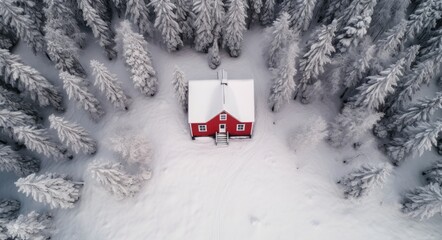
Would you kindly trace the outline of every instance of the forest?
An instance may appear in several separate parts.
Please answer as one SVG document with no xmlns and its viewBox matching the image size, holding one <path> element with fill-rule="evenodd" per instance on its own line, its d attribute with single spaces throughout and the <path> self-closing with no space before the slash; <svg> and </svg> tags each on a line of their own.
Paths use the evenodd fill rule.
<svg viewBox="0 0 442 240">
<path fill-rule="evenodd" d="M 130 85 L 146 99 L 157 98 L 164 80 L 150 48 L 157 46 L 171 57 L 189 50 L 205 57 L 209 69 L 216 69 L 232 59 L 242 59 L 247 31 L 262 29 L 266 38 L 262 56 L 270 75 L 266 97 L 256 94 L 256 98 L 265 98 L 266 108 L 272 114 L 278 114 L 288 109 L 290 104 L 296 102 L 308 108 L 329 100 L 338 103 L 339 113 L 330 121 L 320 118 L 292 133 L 286 143 L 293 152 L 316 147 L 322 141 L 337 151 L 349 147 L 355 151 L 367 145 L 365 135 L 374 134 L 377 148 L 388 160 L 381 164 L 364 163 L 336 181 L 345 199 L 365 198 L 371 191 L 382 187 L 406 161 L 418 161 L 425 152 L 434 151 L 442 155 L 442 122 L 440 111 L 442 107 L 442 68 L 442 1 L 438 0 L 127 0 L 0 0 L 0 174 L 14 174 L 14 186 L 7 186 L 53 210 L 75 208 L 87 181 L 63 173 L 41 171 L 48 164 L 76 161 L 77 155 L 92 158 L 86 169 L 88 176 L 117 200 L 133 198 L 154 175 L 150 163 L 154 156 L 151 136 L 123 134 L 107 139 L 99 138 L 65 111 L 73 106 L 76 115 L 85 115 L 94 125 L 113 117 L 114 111 L 130 114 L 136 101 L 127 92 L 111 63 L 121 59 L 130 77 Z M 0 193 L 0 240 L 17 239 L 49 239 L 55 231 L 50 211 L 24 211 L 19 200 L 4 196 Z M 400 204 L 401 213 L 421 221 L 442 214 L 442 159 L 423 170 L 415 169 L 424 179 L 424 185 L 404 192 Z M 187 73 L 176 66 L 169 82 L 180 110 L 184 115 L 187 110 Z M 46 73 L 26 63 L 26 58 L 16 50 L 24 46 L 34 55 L 51 62 L 58 75 L 57 79 L 47 78 Z M 99 43 L 101 56 L 86 62 L 81 58 L 91 41 Z M 94 158 L 103 145 L 121 161 L 112 161 Z"/>
</svg>

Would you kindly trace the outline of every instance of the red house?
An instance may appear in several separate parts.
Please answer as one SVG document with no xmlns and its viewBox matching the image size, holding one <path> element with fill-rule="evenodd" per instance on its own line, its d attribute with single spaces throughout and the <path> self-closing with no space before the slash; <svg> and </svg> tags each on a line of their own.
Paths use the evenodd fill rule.
<svg viewBox="0 0 442 240">
<path fill-rule="evenodd" d="M 236 80 L 227 80 L 227 73 L 222 69 L 218 74 L 218 80 L 190 80 L 188 86 L 188 121 L 192 138 L 210 136 L 215 137 L 217 144 L 228 144 L 228 138 L 252 137 L 253 127 L 255 119 L 254 94 L 254 83 L 253 79 Z"/>
</svg>

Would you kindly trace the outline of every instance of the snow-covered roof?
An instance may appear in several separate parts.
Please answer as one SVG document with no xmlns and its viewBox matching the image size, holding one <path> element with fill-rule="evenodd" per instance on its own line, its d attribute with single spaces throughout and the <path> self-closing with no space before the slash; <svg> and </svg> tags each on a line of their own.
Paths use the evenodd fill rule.
<svg viewBox="0 0 442 240">
<path fill-rule="evenodd" d="M 224 81 L 223 78 L 212 80 L 189 80 L 188 97 L 188 119 L 189 123 L 205 123 L 224 110 L 241 122 L 254 122 L 255 117 L 254 94 L 254 79 L 231 79 L 227 80 L 225 72 L 224 73 Z"/>
</svg>

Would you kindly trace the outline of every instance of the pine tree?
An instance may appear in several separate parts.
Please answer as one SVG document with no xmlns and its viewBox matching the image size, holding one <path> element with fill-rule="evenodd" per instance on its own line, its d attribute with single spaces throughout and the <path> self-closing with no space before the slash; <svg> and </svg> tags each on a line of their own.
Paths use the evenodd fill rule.
<svg viewBox="0 0 442 240">
<path fill-rule="evenodd" d="M 97 121 L 102 118 L 105 113 L 102 108 L 100 103 L 88 89 L 88 87 L 84 79 L 70 74 L 66 72 L 61 72 L 59 75 L 63 82 L 63 87 L 67 93 L 69 99 L 77 101 L 77 105 L 87 111 L 93 120 Z"/>
<path fill-rule="evenodd" d="M 32 174 L 24 178 L 20 178 L 14 183 L 18 187 L 18 191 L 23 193 L 27 196 L 31 196 L 34 200 L 49 205 L 51 209 L 54 208 L 73 208 L 75 203 L 79 200 L 80 196 L 80 189 L 83 184 L 81 183 L 76 183 L 72 181 L 67 179 L 66 177 L 50 173 L 46 174 L 38 175 Z"/>
<path fill-rule="evenodd" d="M 294 80 L 294 77 L 296 73 L 295 63 L 295 59 L 298 51 L 297 46 L 292 42 L 282 56 L 277 68 L 272 71 L 272 83 L 271 92 L 269 98 L 269 103 L 272 111 L 277 112 L 283 104 L 284 102 L 288 102 L 291 98 L 296 88 L 296 84 Z"/>
<path fill-rule="evenodd" d="M 310 124 L 303 126 L 292 133 L 289 139 L 289 144 L 290 148 L 296 151 L 299 150 L 307 150 L 317 145 L 320 141 L 324 140 L 327 135 L 327 122 L 322 118 L 320 117 L 315 119 L 311 119 Z"/>
<path fill-rule="evenodd" d="M 0 144 L 0 171 L 13 172 L 20 176 L 24 176 L 40 171 L 40 162 L 36 159 L 28 157 L 25 157 L 18 152 L 13 150 L 9 145 Z"/>
<path fill-rule="evenodd" d="M 79 7 L 82 11 L 84 20 L 85 20 L 87 26 L 91 28 L 93 33 L 94 37 L 98 39 L 100 46 L 104 48 L 106 52 L 107 56 L 110 60 L 114 59 L 117 55 L 117 53 L 114 49 L 116 44 L 114 39 L 115 35 L 110 25 L 100 16 L 99 11 L 93 8 L 92 0 L 78 0 Z"/>
<path fill-rule="evenodd" d="M 435 73 L 434 68 L 434 62 L 430 60 L 425 61 L 417 63 L 405 77 L 402 81 L 404 82 L 400 87 L 397 95 L 394 99 L 389 108 L 394 111 L 400 109 L 407 101 L 411 100 L 414 93 L 418 91 L 423 84 L 429 84 L 430 80 L 434 78 Z"/>
<path fill-rule="evenodd" d="M 261 10 L 263 6 L 263 1 L 265 0 L 249 0 L 250 8 L 249 10 L 251 11 L 250 22 L 257 21 L 259 20 L 259 16 L 261 15 Z"/>
<path fill-rule="evenodd" d="M 183 44 L 180 36 L 182 32 L 177 21 L 177 16 L 175 13 L 176 9 L 175 4 L 172 3 L 171 0 L 153 0 L 150 4 L 154 7 L 156 15 L 155 22 L 154 26 L 158 29 L 161 34 L 169 52 L 175 51 L 179 49 Z"/>
<path fill-rule="evenodd" d="M 358 169 L 352 172 L 341 179 L 338 183 L 344 187 L 344 194 L 345 198 L 358 198 L 367 195 L 374 187 L 378 186 L 382 186 L 385 182 L 390 174 L 392 169 L 390 165 L 386 165 L 381 167 L 373 166 L 366 164 Z"/>
<path fill-rule="evenodd" d="M 213 34 L 214 24 L 212 16 L 212 7 L 211 0 L 193 0 L 193 11 L 196 16 L 194 21 L 195 33 L 195 49 L 200 52 L 206 52 L 213 41 L 214 37 Z"/>
<path fill-rule="evenodd" d="M 406 20 L 403 20 L 397 25 L 385 32 L 383 38 L 376 42 L 376 48 L 379 56 L 387 55 L 390 55 L 395 53 L 402 44 L 403 46 L 405 34 L 408 28 Z"/>
<path fill-rule="evenodd" d="M 21 206 L 21 204 L 19 201 L 11 199 L 0 199 L 0 221 L 3 220 L 11 220 L 17 217 L 19 211 Z"/>
<path fill-rule="evenodd" d="M 343 108 L 342 113 L 338 114 L 334 120 L 330 125 L 328 139 L 331 145 L 335 147 L 343 147 L 350 143 L 355 142 L 359 140 L 363 134 L 367 133 L 367 131 L 373 127 L 373 125 L 381 119 L 383 115 L 382 113 L 374 113 L 364 108 L 357 108 L 353 109 L 348 106 Z"/>
<path fill-rule="evenodd" d="M 190 1 L 186 0 L 174 0 L 174 1 L 176 8 L 177 21 L 179 25 L 179 29 L 181 30 L 183 40 L 193 40 L 194 37 L 193 20 L 195 17 L 191 9 Z"/>
<path fill-rule="evenodd" d="M 351 0 L 332 0 L 334 1 L 329 1 L 328 4 L 327 8 L 326 8 L 323 20 L 324 23 L 330 23 L 334 20 L 341 16 L 343 11 L 348 7 L 351 2 Z"/>
<path fill-rule="evenodd" d="M 313 17 L 313 13 L 317 0 L 297 0 L 295 6 L 295 7 L 290 19 L 291 25 L 295 32 L 302 32 L 306 31 L 309 27 Z"/>
<path fill-rule="evenodd" d="M 36 125 L 35 119 L 31 116 L 26 114 L 21 111 L 13 111 L 6 109 L 1 109 L 0 112 L 0 127 L 3 128 L 7 129 L 19 126 L 32 126 Z"/>
<path fill-rule="evenodd" d="M 430 29 L 435 27 L 437 22 L 442 16 L 442 5 L 440 1 L 436 0 L 422 0 L 417 7 L 414 12 L 410 14 L 408 22 L 408 30 L 406 35 L 410 41 L 411 40 L 417 37 L 426 31 L 430 30 Z"/>
<path fill-rule="evenodd" d="M 156 94 L 158 86 L 158 81 L 156 77 L 156 73 L 153 68 L 149 52 L 147 48 L 147 43 L 142 36 L 138 34 L 133 32 L 128 21 L 123 21 L 117 31 L 120 39 L 122 39 L 123 53 L 124 58 L 127 65 L 130 69 L 131 74 L 131 78 L 134 83 L 135 87 L 141 91 L 144 94 L 148 96 L 153 96 Z"/>
<path fill-rule="evenodd" d="M 95 60 L 91 60 L 90 64 L 92 68 L 95 79 L 94 85 L 98 87 L 101 92 L 105 94 L 106 98 L 112 103 L 115 108 L 128 110 L 129 101 L 122 88 L 118 80 L 116 75 L 111 73 L 103 64 Z"/>
<path fill-rule="evenodd" d="M 370 18 L 368 24 L 370 24 L 371 18 L 375 6 L 377 2 L 377 0 L 356 0 L 354 1 L 350 1 L 348 5 L 342 12 L 339 17 L 339 21 L 338 28 L 339 30 L 343 30 L 353 18 L 358 17 L 366 18 Z"/>
<path fill-rule="evenodd" d="M 122 15 L 123 16 L 126 10 L 127 1 L 123 0 L 112 0 L 113 3 L 117 11 L 118 16 L 120 19 Z"/>
<path fill-rule="evenodd" d="M 175 67 L 172 83 L 175 90 L 176 97 L 177 97 L 181 106 L 186 113 L 188 109 L 188 84 L 186 80 L 185 79 L 184 73 L 177 67 Z"/>
<path fill-rule="evenodd" d="M 25 9 L 17 5 L 15 0 L 2 0 L 0 3 L 0 19 L 4 25 L 13 27 L 17 36 L 24 40 L 27 44 L 31 46 L 34 53 L 44 51 L 44 42 L 43 35 L 38 27 L 39 27 L 38 23 L 30 15 L 26 13 Z"/>
<path fill-rule="evenodd" d="M 438 30 L 432 32 L 432 34 L 430 38 L 426 42 L 426 47 L 422 49 L 421 55 L 419 58 L 420 61 L 433 60 L 436 64 L 436 70 L 438 73 L 440 70 L 440 64 L 437 64 L 438 63 L 442 61 L 442 29 L 438 29 Z"/>
<path fill-rule="evenodd" d="M 151 172 L 144 170 L 138 175 L 131 175 L 123 169 L 123 166 L 119 163 L 102 162 L 94 161 L 89 165 L 88 169 L 94 179 L 99 183 L 110 193 L 120 200 L 125 198 L 132 197 L 141 190 L 143 182 L 151 178 Z"/>
<path fill-rule="evenodd" d="M 3 21 L 0 20 L 0 48 L 10 50 L 17 44 L 19 39 L 16 35 L 13 29 L 9 26 L 4 24 Z"/>
<path fill-rule="evenodd" d="M 24 65 L 19 57 L 10 53 L 6 50 L 0 48 L 0 66 L 4 66 L 0 70 L 0 75 L 2 75 L 5 81 L 13 86 L 18 87 L 18 89 L 23 91 L 27 94 L 42 107 L 51 105 L 58 110 L 64 110 L 61 105 L 62 99 L 60 95 L 53 85 L 36 70 L 29 66 Z"/>
<path fill-rule="evenodd" d="M 46 157 L 50 157 L 56 160 L 67 158 L 73 158 L 64 148 L 59 147 L 59 145 L 51 140 L 48 136 L 46 129 L 39 129 L 35 127 L 27 126 L 21 126 L 19 127 L 14 127 L 13 130 L 15 140 L 23 144 L 30 150 L 45 155 Z"/>
<path fill-rule="evenodd" d="M 41 215 L 33 211 L 26 215 L 21 215 L 16 219 L 6 224 L 5 226 L 9 235 L 15 239 L 31 240 L 47 240 L 52 238 L 50 236 L 53 231 L 51 225 L 51 216 L 44 214 Z"/>
<path fill-rule="evenodd" d="M 13 111 L 21 111 L 24 113 L 34 117 L 35 118 L 37 118 L 38 114 L 36 110 L 35 111 L 35 107 L 30 104 L 18 94 L 14 92 L 10 91 L 7 90 L 2 87 L 0 87 L 0 107 L 4 109 L 7 109 Z"/>
<path fill-rule="evenodd" d="M 208 63 L 210 68 L 212 69 L 216 69 L 221 63 L 221 59 L 219 54 L 219 50 L 218 39 L 216 36 L 212 45 L 209 49 L 208 54 Z"/>
<path fill-rule="evenodd" d="M 290 29 L 290 24 L 289 20 L 290 16 L 284 11 L 273 23 L 273 25 L 269 28 L 268 33 L 270 41 L 270 44 L 268 52 L 268 59 L 267 61 L 269 68 L 276 68 L 278 63 L 280 60 L 284 50 L 285 50 L 294 37 L 293 33 Z"/>
<path fill-rule="evenodd" d="M 148 140 L 144 137 L 140 135 L 131 136 L 125 135 L 121 135 L 123 136 L 118 136 L 111 139 L 110 141 L 113 151 L 120 155 L 125 161 L 129 163 L 134 164 L 140 163 L 145 165 L 151 161 L 153 156 L 153 151 Z"/>
<path fill-rule="evenodd" d="M 110 26 L 111 26 L 111 22 L 113 17 L 113 13 L 111 5 L 109 0 L 89 0 L 89 4 L 93 7 L 92 8 L 96 10 L 98 15 L 101 16 L 99 17 Z"/>
<path fill-rule="evenodd" d="M 369 34 L 372 38 L 376 40 L 380 36 L 388 29 L 392 29 L 393 28 L 402 22 L 405 22 L 405 18 L 407 17 L 408 8 L 410 4 L 410 0 L 378 0 L 374 9 L 372 17 L 371 25 L 369 29 Z"/>
<path fill-rule="evenodd" d="M 97 142 L 91 138 L 88 132 L 82 127 L 76 123 L 70 122 L 61 117 L 57 117 L 53 114 L 49 116 L 50 127 L 56 131 L 59 138 L 66 146 L 73 150 L 77 154 L 81 152 L 88 154 L 95 154 L 97 150 Z"/>
<path fill-rule="evenodd" d="M 70 36 L 65 35 L 63 31 L 59 29 L 54 29 L 47 25 L 44 29 L 45 29 L 45 37 L 47 49 L 47 53 L 52 61 L 54 62 L 57 69 L 62 72 L 64 71 L 68 73 L 82 78 L 86 77 L 86 73 L 84 69 L 79 60 L 79 50 L 77 45 L 74 40 L 69 37 Z"/>
<path fill-rule="evenodd" d="M 121 2 L 125 2 L 126 8 L 126 17 L 130 19 L 131 22 L 137 26 L 140 33 L 146 36 L 151 37 L 153 36 L 153 28 L 152 24 L 149 20 L 150 9 L 149 8 L 145 0 L 133 0 L 123 1 L 121 0 Z"/>
<path fill-rule="evenodd" d="M 422 174 L 423 175 L 426 177 L 426 181 L 429 183 L 435 183 L 442 186 L 442 161 L 440 160 L 439 160 L 433 164 L 430 169 L 425 170 Z"/>
<path fill-rule="evenodd" d="M 355 104 L 362 107 L 366 107 L 372 109 L 377 109 L 385 103 L 386 97 L 394 91 L 396 86 L 399 79 L 402 75 L 403 67 L 406 59 L 402 58 L 388 68 L 382 71 L 379 75 L 367 77 L 367 82 L 361 86 L 357 88 L 359 93 L 356 97 Z"/>
<path fill-rule="evenodd" d="M 275 0 L 262 0 L 264 1 L 262 11 L 260 17 L 261 24 L 265 26 L 271 24 L 275 19 L 275 4 L 276 6 Z"/>
<path fill-rule="evenodd" d="M 350 48 L 353 48 L 358 46 L 360 42 L 367 33 L 367 31 L 370 25 L 371 18 L 362 16 L 356 16 L 351 18 L 347 24 L 343 29 L 341 34 L 337 35 L 336 39 L 338 42 L 336 48 L 339 52 L 344 53 Z"/>
<path fill-rule="evenodd" d="M 440 186 L 436 183 L 432 183 L 424 187 L 419 187 L 406 193 L 402 205 L 402 211 L 409 216 L 422 220 L 427 219 L 439 213 L 440 215 L 442 212 L 442 190 Z"/>
<path fill-rule="evenodd" d="M 59 37 L 63 39 L 67 37 L 71 39 L 70 41 L 74 41 L 79 47 L 83 47 L 85 44 L 85 40 L 86 34 L 82 32 L 80 28 L 78 23 L 76 14 L 77 6 L 76 1 L 70 0 L 44 0 L 46 5 L 44 11 L 46 19 L 46 26 L 45 35 L 51 32 L 51 30 L 57 30 L 62 31 L 62 36 Z M 47 37 L 45 36 L 47 42 L 49 41 Z M 49 39 L 54 39 L 54 36 Z"/>
<path fill-rule="evenodd" d="M 430 123 L 424 122 L 419 123 L 415 126 L 409 126 L 405 128 L 403 137 L 398 137 L 394 139 L 386 146 L 387 155 L 392 159 L 394 164 L 397 165 L 410 153 L 417 153 L 415 154 L 421 156 L 425 150 L 430 150 L 432 146 L 437 144 L 437 138 L 442 129 L 442 122 L 440 121 Z"/>
<path fill-rule="evenodd" d="M 225 46 L 232 57 L 239 57 L 241 50 L 241 46 L 243 38 L 243 34 L 246 29 L 246 8 L 248 7 L 244 0 L 229 0 L 228 9 L 225 22 L 223 36 L 223 46 Z"/>
<path fill-rule="evenodd" d="M 213 30 L 212 32 L 214 41 L 218 41 L 218 39 L 221 35 L 222 30 L 225 20 L 226 11 L 225 10 L 225 5 L 223 1 L 224 0 L 213 0 L 211 8 L 212 13 L 213 25 Z"/>
<path fill-rule="evenodd" d="M 327 26 L 322 26 L 313 34 L 314 38 L 310 40 L 307 46 L 307 51 L 304 55 L 300 62 L 300 68 L 302 75 L 300 82 L 300 89 L 305 90 L 307 85 L 312 83 L 312 79 L 317 79 L 319 75 L 323 73 L 325 65 L 331 62 L 331 54 L 336 51 L 332 44 L 332 42 L 336 29 L 337 22 L 335 21 Z"/>
</svg>

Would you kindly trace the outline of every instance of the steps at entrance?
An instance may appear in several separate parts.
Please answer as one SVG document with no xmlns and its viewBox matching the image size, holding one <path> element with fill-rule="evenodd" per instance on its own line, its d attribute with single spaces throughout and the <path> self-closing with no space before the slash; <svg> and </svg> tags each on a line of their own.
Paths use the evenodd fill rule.
<svg viewBox="0 0 442 240">
<path fill-rule="evenodd" d="M 226 146 L 230 143 L 227 142 L 229 141 L 228 138 L 228 133 L 216 133 L 216 136 L 215 141 L 216 145 L 221 146 Z"/>
</svg>

